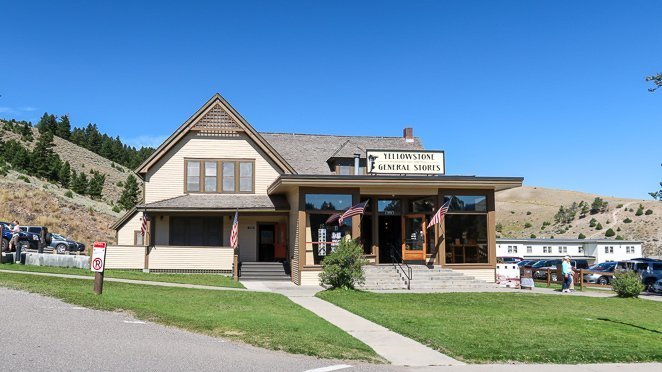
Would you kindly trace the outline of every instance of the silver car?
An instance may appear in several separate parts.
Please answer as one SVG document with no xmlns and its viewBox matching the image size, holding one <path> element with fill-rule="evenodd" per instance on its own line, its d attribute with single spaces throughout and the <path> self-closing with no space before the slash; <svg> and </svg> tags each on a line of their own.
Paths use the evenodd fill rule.
<svg viewBox="0 0 662 372">
<path fill-rule="evenodd" d="M 604 275 L 607 274 L 613 274 L 615 268 L 617 263 L 615 262 L 604 262 L 599 264 L 593 265 L 588 269 L 594 273 L 585 273 L 583 277 L 585 282 L 589 283 L 593 283 L 603 285 L 609 285 L 614 275 Z"/>
<path fill-rule="evenodd" d="M 69 252 L 83 252 L 85 249 L 85 245 L 69 239 L 61 235 L 52 232 L 52 240 L 50 245 L 49 243 L 49 247 L 55 249 L 59 254 L 63 254 L 68 251 Z"/>
<path fill-rule="evenodd" d="M 651 287 L 650 287 L 652 292 L 661 293 L 662 293 L 662 279 L 660 279 L 653 283 Z"/>
</svg>

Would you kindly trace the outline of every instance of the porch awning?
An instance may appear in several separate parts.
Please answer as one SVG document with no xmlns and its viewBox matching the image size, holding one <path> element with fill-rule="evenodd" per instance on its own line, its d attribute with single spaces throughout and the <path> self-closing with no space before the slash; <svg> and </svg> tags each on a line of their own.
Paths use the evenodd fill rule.
<svg viewBox="0 0 662 372">
<path fill-rule="evenodd" d="M 289 205 L 286 198 L 282 195 L 265 195 L 243 194 L 188 194 L 160 201 L 137 206 L 139 211 L 182 212 L 203 211 L 208 212 L 244 210 L 245 211 L 289 211 Z"/>
</svg>

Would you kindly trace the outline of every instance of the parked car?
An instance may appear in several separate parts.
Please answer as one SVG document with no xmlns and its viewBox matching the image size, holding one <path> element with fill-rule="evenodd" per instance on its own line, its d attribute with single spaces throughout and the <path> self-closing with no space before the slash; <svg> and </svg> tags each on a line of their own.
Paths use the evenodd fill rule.
<svg viewBox="0 0 662 372">
<path fill-rule="evenodd" d="M 52 240 L 48 247 L 55 249 L 59 254 L 63 254 L 68 251 L 69 252 L 83 252 L 85 249 L 85 245 L 83 244 L 67 238 L 59 234 L 52 233 Z"/>
<path fill-rule="evenodd" d="M 19 234 L 19 239 L 18 244 L 20 244 L 22 250 L 27 249 L 38 249 L 41 235 L 25 231 L 21 231 Z M 0 222 L 0 226 L 2 227 L 2 235 L 1 246 L 3 251 L 7 249 L 12 236 L 10 224 L 5 222 Z"/>
<path fill-rule="evenodd" d="M 526 265 L 531 264 L 535 263 L 535 260 L 523 260 L 521 261 L 520 261 L 516 264 L 520 267 L 531 267 Z"/>
<path fill-rule="evenodd" d="M 616 267 L 617 263 L 615 262 L 603 262 L 589 267 L 589 271 L 594 271 L 594 273 L 583 274 L 584 282 L 605 285 L 609 285 L 614 275 L 603 275 L 609 273 L 613 273 Z"/>
<path fill-rule="evenodd" d="M 629 261 L 634 262 L 634 270 L 638 273 L 641 278 L 643 284 L 650 290 L 655 282 L 660 279 L 662 279 L 662 261 L 658 260 L 650 259 L 638 259 Z"/>
<path fill-rule="evenodd" d="M 500 263 L 507 263 L 505 264 L 511 263 L 515 263 L 519 262 L 523 260 L 523 258 L 514 256 L 500 256 L 502 257 L 497 257 L 497 262 Z"/>
<path fill-rule="evenodd" d="M 662 279 L 659 279 L 655 282 L 654 282 L 650 289 L 650 291 L 657 293 L 662 293 Z"/>
<path fill-rule="evenodd" d="M 547 260 L 538 266 L 539 263 L 534 264 L 534 268 L 543 270 L 548 269 L 552 270 L 550 274 L 551 281 L 558 281 L 559 277 L 557 268 L 558 269 L 563 261 L 560 259 L 553 259 L 551 260 Z M 589 265 L 587 260 L 583 259 L 579 259 L 575 260 L 573 258 L 570 262 L 574 270 L 584 269 L 588 269 Z M 546 279 L 547 275 L 545 271 L 539 271 L 534 273 L 534 278 L 539 279 Z"/>
</svg>

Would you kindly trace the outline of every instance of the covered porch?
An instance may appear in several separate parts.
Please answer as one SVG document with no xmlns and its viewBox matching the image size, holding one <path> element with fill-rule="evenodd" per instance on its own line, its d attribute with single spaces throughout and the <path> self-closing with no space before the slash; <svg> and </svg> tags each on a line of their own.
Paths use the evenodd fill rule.
<svg viewBox="0 0 662 372">
<path fill-rule="evenodd" d="M 145 268 L 151 271 L 182 272 L 211 272 L 237 275 L 239 262 L 287 262 L 289 257 L 288 236 L 288 219 L 289 207 L 284 197 L 260 195 L 202 195 L 190 194 L 175 198 L 139 206 L 137 211 L 145 213 L 148 219 L 148 232 L 143 240 L 140 230 L 135 231 L 136 237 L 135 245 L 146 247 Z M 232 249 L 230 242 L 235 212 L 238 212 L 238 246 L 236 250 Z"/>
</svg>

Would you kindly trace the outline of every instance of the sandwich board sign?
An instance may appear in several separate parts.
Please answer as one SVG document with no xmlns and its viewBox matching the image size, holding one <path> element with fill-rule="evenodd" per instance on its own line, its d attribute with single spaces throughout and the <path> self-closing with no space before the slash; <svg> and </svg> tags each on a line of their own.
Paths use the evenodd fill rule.
<svg viewBox="0 0 662 372">
<path fill-rule="evenodd" d="M 103 273 L 105 265 L 106 249 L 106 242 L 94 242 L 93 246 L 92 257 L 90 266 L 92 272 Z"/>
</svg>

